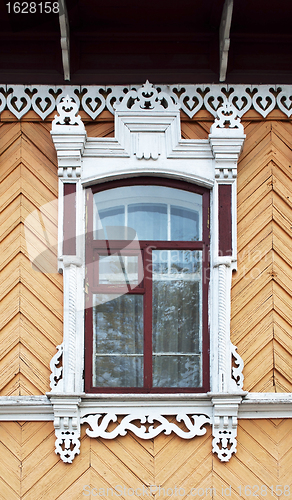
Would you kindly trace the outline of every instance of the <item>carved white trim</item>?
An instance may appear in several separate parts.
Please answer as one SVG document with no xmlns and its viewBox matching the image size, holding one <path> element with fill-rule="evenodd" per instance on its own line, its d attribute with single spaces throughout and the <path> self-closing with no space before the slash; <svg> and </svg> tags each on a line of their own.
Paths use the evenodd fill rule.
<svg viewBox="0 0 292 500">
<path fill-rule="evenodd" d="M 76 126 L 80 127 L 83 132 L 84 128 L 84 125 L 79 114 L 78 116 L 77 114 L 79 110 L 79 106 L 73 98 L 68 95 L 65 96 L 67 97 L 63 97 L 57 106 L 57 110 L 60 115 L 55 115 L 54 119 L 52 123 L 52 129 L 56 131 L 58 130 L 58 126 L 64 126 L 62 125 L 71 126 Z"/>
<path fill-rule="evenodd" d="M 146 412 L 145 408 L 153 408 L 159 406 L 159 414 L 164 415 L 173 413 L 173 408 L 179 409 L 182 405 L 181 397 L 171 398 L 171 407 L 169 402 L 169 398 L 164 394 L 155 395 L 155 398 L 149 399 L 145 402 L 144 395 L 127 395 L 128 400 L 125 404 L 125 396 L 120 394 L 121 400 L 119 405 L 117 401 L 117 394 L 113 395 L 107 395 L 106 401 L 103 397 L 95 398 L 89 398 L 83 394 L 79 395 L 81 401 L 79 405 L 81 418 L 94 410 L 95 413 L 104 413 L 108 410 L 113 412 L 119 416 L 125 409 L 126 404 L 129 411 L 129 409 L 135 397 L 137 409 Z M 238 419 L 288 418 L 292 418 L 292 393 L 255 393 L 244 394 L 244 396 L 238 410 Z M 1 396 L 0 401 L 0 421 L 53 421 L 54 417 L 53 406 L 48 396 Z M 212 420 L 212 404 L 210 395 L 205 395 L 205 399 L 198 399 L 195 394 L 189 395 L 188 403 L 181 408 L 181 413 L 192 414 L 204 414 Z"/>
<path fill-rule="evenodd" d="M 118 419 L 117 415 L 113 413 L 88 415 L 81 419 L 81 424 L 88 423 L 92 429 L 86 429 L 86 434 L 90 437 L 95 438 L 99 437 L 107 439 L 113 439 L 119 435 L 125 436 L 129 430 L 141 439 L 151 439 L 162 433 L 169 435 L 173 432 L 183 439 L 190 439 L 196 436 L 200 436 L 205 434 L 206 430 L 203 426 L 211 423 L 210 417 L 203 415 L 190 415 L 179 413 L 176 416 L 177 422 L 183 422 L 188 431 L 183 430 L 175 423 L 171 422 L 162 415 L 156 412 L 146 413 L 141 411 L 137 411 L 123 417 L 121 421 L 113 430 L 109 431 L 108 426 L 111 422 L 116 423 Z M 155 427 L 157 423 L 161 424 Z"/>
<path fill-rule="evenodd" d="M 72 462 L 76 455 L 80 453 L 80 426 L 78 423 L 77 418 L 65 417 L 56 417 L 54 420 L 54 424 L 56 437 L 55 446 L 55 453 L 60 455 L 61 458 L 64 463 L 72 463 Z"/>
<path fill-rule="evenodd" d="M 229 101 L 236 107 L 239 118 L 250 109 L 254 109 L 264 118 L 277 107 L 289 118 L 292 114 L 292 86 L 279 84 L 267 85 L 245 85 L 237 84 L 233 85 L 221 84 L 188 84 L 186 85 L 156 85 L 152 87 L 168 96 L 166 100 L 171 106 L 178 102 L 179 107 L 191 118 L 204 107 L 216 118 L 218 108 L 224 102 Z M 114 115 L 114 107 L 129 93 L 138 89 L 138 85 L 120 86 L 63 86 L 33 85 L 29 86 L 21 85 L 0 85 L 0 113 L 6 108 L 15 116 L 20 119 L 31 109 L 44 119 L 55 110 L 60 100 L 68 95 L 77 101 L 75 102 L 94 120 L 105 108 Z"/>
<path fill-rule="evenodd" d="M 224 264 L 219 266 L 218 291 L 220 299 L 218 309 L 218 357 L 219 379 L 219 390 L 223 392 L 226 391 L 226 387 L 227 383 L 226 378 L 226 344 L 227 324 L 228 311 L 227 308 L 226 285 L 227 277 L 226 279 L 227 269 Z"/>
<path fill-rule="evenodd" d="M 215 118 L 214 122 L 211 127 L 210 133 L 213 134 L 218 130 L 215 129 L 225 129 L 227 124 L 229 128 L 235 128 L 244 135 L 244 130 L 243 126 L 240 122 L 240 119 L 238 115 L 238 111 L 235 107 L 230 100 L 227 99 L 223 101 L 221 106 L 217 108 L 217 113 L 218 117 Z"/>
<path fill-rule="evenodd" d="M 105 89 L 99 93 L 103 99 L 96 99 L 91 91 L 88 100 L 84 91 L 85 105 L 91 105 L 91 114 L 95 115 L 105 101 L 115 109 L 115 138 L 87 138 L 81 119 L 78 114 L 77 95 L 71 97 L 66 87 L 59 96 L 58 113 L 52 124 L 52 137 L 56 147 L 60 171 L 59 220 L 62 229 L 63 205 L 63 184 L 72 173 L 72 167 L 77 166 L 80 177 L 76 181 L 76 224 L 80 229 L 78 241 L 84 242 L 85 203 L 80 203 L 85 186 L 105 180 L 140 175 L 156 175 L 177 178 L 212 188 L 211 225 L 211 270 L 210 327 L 212 344 L 210 365 L 211 375 L 211 391 L 224 395 L 244 394 L 237 383 L 240 376 L 238 371 L 233 371 L 230 337 L 230 294 L 232 266 L 236 260 L 236 172 L 237 162 L 245 136 L 238 115 L 238 110 L 231 101 L 222 99 L 217 88 L 218 117 L 212 127 L 208 140 L 195 140 L 181 139 L 180 114 L 178 95 L 169 93 L 170 88 L 154 86 L 147 82 L 141 87 L 126 88 Z M 113 438 L 118 435 L 124 435 L 130 430 L 143 439 L 152 438 L 162 432 L 167 434 L 174 432 L 187 440 L 203 432 L 202 425 L 208 422 L 213 424 L 212 415 L 204 412 L 204 405 L 186 408 L 178 402 L 184 400 L 182 394 L 174 408 L 169 395 L 169 408 L 163 407 L 161 411 L 150 403 L 142 409 L 132 406 L 124 394 L 124 411 L 108 406 L 97 407 L 89 401 L 86 413 L 70 401 L 70 394 L 77 397 L 82 388 L 84 313 L 84 287 L 85 265 L 81 247 L 77 249 L 76 256 L 63 255 L 59 244 L 59 263 L 63 270 L 64 284 L 64 319 L 63 394 L 58 394 L 54 387 L 50 396 L 54 401 L 54 416 L 73 418 L 76 414 L 92 427 L 87 434 L 97 437 Z M 232 185 L 232 233 L 234 242 L 234 254 L 230 257 L 221 257 L 218 253 L 218 187 L 220 183 Z M 233 415 L 234 403 L 220 407 L 220 417 L 228 418 Z M 170 412 L 185 424 L 184 429 L 165 418 Z M 209 87 L 204 94 L 209 108 L 213 106 Z M 109 431 L 107 425 L 117 422 L 117 415 L 123 415 L 121 422 Z M 73 431 L 68 428 L 69 437 Z M 62 230 L 58 236 L 62 240 Z M 56 433 L 60 431 L 57 424 Z"/>
<path fill-rule="evenodd" d="M 81 398 L 77 396 L 65 396 L 64 394 L 61 396 L 55 395 L 50 397 L 54 412 L 54 425 L 56 438 L 55 445 L 55 453 L 60 455 L 61 458 L 64 463 L 71 463 L 76 455 L 80 453 L 80 424 L 79 405 L 81 401 Z"/>
<path fill-rule="evenodd" d="M 232 363 L 232 378 L 235 382 L 238 388 L 241 389 L 243 388 L 243 382 L 244 378 L 243 373 L 244 364 L 242 359 L 240 355 L 237 352 L 237 347 L 230 343 L 230 347 L 232 359 L 233 362 L 234 360 L 234 367 Z"/>
<path fill-rule="evenodd" d="M 212 431 L 213 438 L 212 442 L 213 450 L 212 448 L 213 453 L 216 453 L 221 462 L 226 462 L 230 460 L 232 454 L 236 452 L 237 423 L 238 409 L 242 399 L 242 396 L 236 395 L 221 395 L 217 394 L 212 399 L 214 407 Z"/>
<path fill-rule="evenodd" d="M 62 365 L 58 367 L 61 361 L 63 354 L 63 342 L 62 344 L 57 346 L 56 348 L 58 352 L 54 355 L 50 362 L 51 375 L 50 376 L 50 387 L 52 390 L 56 390 L 62 392 L 63 390 L 63 380 L 62 376 L 63 372 L 63 367 Z"/>
<path fill-rule="evenodd" d="M 237 418 L 228 416 L 214 416 L 213 432 L 213 436 L 212 444 L 213 448 L 212 452 L 217 454 L 221 462 L 225 462 L 229 461 L 233 453 L 234 453 L 238 450 L 236 449 L 237 443 L 236 436 L 237 438 Z"/>
<path fill-rule="evenodd" d="M 118 111 L 127 111 L 130 109 L 133 111 L 165 111 L 163 110 L 173 111 L 179 109 L 179 105 L 175 96 L 156 88 L 148 81 L 139 88 L 131 90 L 126 94 L 125 94 L 120 101 L 115 103 L 114 108 Z"/>
</svg>

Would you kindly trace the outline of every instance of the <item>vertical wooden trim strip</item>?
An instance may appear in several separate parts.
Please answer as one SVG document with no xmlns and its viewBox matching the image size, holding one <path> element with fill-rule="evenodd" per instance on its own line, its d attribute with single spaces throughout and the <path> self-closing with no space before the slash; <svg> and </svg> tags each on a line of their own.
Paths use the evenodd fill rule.
<svg viewBox="0 0 292 500">
<path fill-rule="evenodd" d="M 63 237 L 63 255 L 76 255 L 76 183 L 64 183 L 64 202 Z"/>
<path fill-rule="evenodd" d="M 232 256 L 232 226 L 231 203 L 231 184 L 219 184 L 218 188 L 219 190 L 219 195 L 218 199 L 219 207 L 219 256 Z"/>
</svg>

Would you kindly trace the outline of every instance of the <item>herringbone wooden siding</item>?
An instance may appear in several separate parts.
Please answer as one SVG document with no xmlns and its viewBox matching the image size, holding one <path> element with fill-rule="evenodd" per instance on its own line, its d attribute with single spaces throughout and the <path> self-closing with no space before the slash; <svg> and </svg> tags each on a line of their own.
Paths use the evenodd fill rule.
<svg viewBox="0 0 292 500">
<path fill-rule="evenodd" d="M 292 249 L 291 245 L 292 227 L 292 124 L 278 111 L 271 113 L 266 121 L 260 120 L 256 112 L 251 111 L 243 120 L 246 138 L 238 166 L 238 270 L 233 276 L 231 300 L 231 339 L 244 361 L 244 390 L 259 392 L 292 392 Z M 194 123 L 187 121 L 182 125 L 184 138 L 207 138 L 211 123 L 202 119 Z"/>
<path fill-rule="evenodd" d="M 229 463 L 221 463 L 211 452 L 212 437 L 209 428 L 206 435 L 187 441 L 175 436 L 159 436 L 153 440 L 143 441 L 130 435 L 113 440 L 91 439 L 87 437 L 83 429 L 81 443 L 81 454 L 74 459 L 73 464 L 64 464 L 54 452 L 54 431 L 52 422 L 30 422 L 22 423 L 0 422 L 0 500 L 73 500 L 98 497 L 98 490 L 103 488 L 105 492 L 103 498 L 119 498 L 106 489 L 112 488 L 118 492 L 124 489 L 130 494 L 120 496 L 125 500 L 131 498 L 155 498 L 159 500 L 170 498 L 183 500 L 187 498 L 250 499 L 253 492 L 258 493 L 258 498 L 270 500 L 280 497 L 271 493 L 271 486 L 281 485 L 282 492 L 285 485 L 290 487 L 290 495 L 282 495 L 280 499 L 291 498 L 292 490 L 291 462 L 292 456 L 291 444 L 292 420 L 243 420 L 239 420 L 237 454 L 232 457 Z M 158 490 L 155 495 L 150 495 L 148 488 L 151 484 L 160 487 L 160 495 Z M 90 497 L 83 488 L 87 485 L 95 489 Z M 139 490 L 132 496 L 130 488 Z M 213 496 L 209 493 L 213 488 Z"/>
<path fill-rule="evenodd" d="M 1 302 L 0 325 L 0 396 L 8 395 L 39 395 L 49 391 L 50 360 L 56 351 L 56 346 L 62 342 L 62 309 L 63 305 L 62 288 L 62 276 L 57 273 L 44 273 L 33 270 L 27 251 L 24 224 L 27 216 L 36 209 L 57 199 L 58 184 L 56 152 L 50 136 L 51 123 L 36 121 L 16 121 L 7 113 L 0 125 L 0 205 L 1 283 L 0 298 Z M 50 229 L 49 240 L 57 243 L 57 214 L 56 205 L 52 205 L 43 215 L 45 226 Z M 109 124 L 105 121 L 88 125 L 88 135 L 110 135 L 114 132 L 111 114 Z M 46 249 L 46 242 L 42 231 L 36 226 L 29 225 L 30 239 L 40 253 Z M 52 253 L 50 264 L 55 264 Z M 105 118 L 110 113 L 104 113 Z M 35 116 L 31 113 L 33 120 Z"/>
<path fill-rule="evenodd" d="M 291 444 L 292 420 L 267 420 L 239 420 L 237 453 L 228 464 L 222 464 L 211 452 L 211 433 L 188 441 L 174 436 L 159 436 L 153 440 L 143 441 L 131 435 L 111 441 L 89 439 L 82 430 L 81 453 L 71 465 L 64 464 L 54 452 L 55 435 L 52 422 L 0 422 L 0 500 L 72 500 L 85 498 L 83 487 L 88 484 L 93 488 L 115 488 L 119 486 L 136 489 L 154 485 L 164 488 L 166 493 L 156 494 L 156 500 L 172 496 L 170 488 L 184 488 L 185 494 L 173 496 L 181 499 L 190 494 L 191 488 L 201 488 L 193 498 L 211 498 L 210 491 L 205 495 L 206 488 L 213 488 L 213 498 L 226 499 L 231 484 L 231 498 L 251 498 L 246 485 L 264 487 L 259 498 L 272 499 L 271 490 L 265 496 L 265 486 L 289 485 L 292 491 L 291 461 L 292 457 Z M 244 122 L 247 138 L 238 171 L 238 242 L 239 258 L 238 271 L 233 278 L 232 301 L 232 338 L 245 362 L 245 389 L 256 391 L 291 391 L 291 367 L 291 277 L 292 255 L 290 247 L 291 221 L 291 200 L 292 126 L 288 121 L 260 120 L 254 113 Z M 1 395 L 42 394 L 49 390 L 49 362 L 62 338 L 62 277 L 57 274 L 44 274 L 32 270 L 25 243 L 24 221 L 28 213 L 57 197 L 56 154 L 50 138 L 50 123 L 31 121 L 13 122 L 6 116 L 0 125 L 1 233 L 1 300 L 0 381 Z M 198 120 L 183 122 L 183 137 L 206 138 L 210 127 L 210 116 L 202 111 Z M 104 114 L 104 121 L 89 124 L 87 128 L 91 136 L 113 135 L 111 116 Z M 56 238 L 57 213 L 46 213 L 51 225 L 51 238 Z M 42 251 L 45 243 L 42 234 L 34 233 L 36 248 Z"/>
<path fill-rule="evenodd" d="M 238 271 L 234 274 L 232 290 L 232 316 L 231 323 L 232 339 L 244 361 L 245 390 L 265 392 L 292 392 L 292 249 L 291 245 L 292 223 L 292 123 L 285 121 L 271 121 L 262 122 L 248 122 L 244 123 L 247 137 L 238 167 Z"/>
<path fill-rule="evenodd" d="M 233 276 L 231 337 L 244 361 L 245 389 L 254 391 L 285 392 L 292 390 L 291 268 L 292 264 L 291 236 L 292 216 L 291 208 L 292 198 L 291 186 L 292 164 L 292 126 L 290 122 L 271 119 L 260 121 L 250 112 L 251 118 L 244 121 L 247 137 L 238 167 L 238 271 Z M 1 234 L 1 317 L 0 358 L 0 395 L 44 394 L 49 388 L 49 362 L 62 338 L 62 277 L 58 274 L 46 274 L 32 270 L 25 243 L 24 222 L 27 215 L 35 209 L 55 199 L 57 195 L 57 178 L 56 155 L 49 132 L 51 126 L 49 122 L 4 121 L 0 124 Z M 210 127 L 210 117 L 203 111 L 196 121 L 185 120 L 182 124 L 183 136 L 187 138 L 206 138 Z M 113 124 L 109 114 L 105 113 L 101 121 L 86 125 L 90 136 L 113 135 Z M 51 238 L 57 238 L 57 212 L 53 210 L 47 215 L 51 229 Z M 36 247 L 41 251 L 45 248 L 44 237 L 31 227 Z"/>
</svg>

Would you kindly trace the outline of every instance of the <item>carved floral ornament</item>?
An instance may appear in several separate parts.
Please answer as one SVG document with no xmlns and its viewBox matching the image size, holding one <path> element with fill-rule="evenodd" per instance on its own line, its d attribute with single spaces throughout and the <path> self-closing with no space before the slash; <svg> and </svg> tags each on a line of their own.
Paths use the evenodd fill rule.
<svg viewBox="0 0 292 500">
<path fill-rule="evenodd" d="M 236 265 L 236 173 L 237 161 L 245 138 L 240 120 L 240 110 L 234 104 L 235 95 L 225 96 L 222 87 L 214 86 L 211 100 L 210 88 L 155 86 L 147 82 L 139 88 L 112 87 L 108 88 L 94 87 L 83 89 L 63 88 L 56 98 L 57 112 L 52 124 L 52 137 L 57 151 L 59 174 L 59 247 L 58 258 L 64 281 L 64 338 L 51 362 L 51 391 L 48 395 L 53 406 L 56 438 L 56 451 L 67 464 L 80 452 L 80 424 L 87 425 L 86 434 L 93 438 L 113 439 L 131 432 L 143 439 L 152 439 L 160 433 L 168 435 L 173 432 L 185 440 L 206 434 L 208 424 L 212 426 L 213 450 L 221 461 L 228 461 L 236 450 L 236 441 L 238 409 L 243 397 L 243 362 L 230 340 L 230 296 L 231 274 Z M 82 236 L 78 238 L 75 255 L 62 255 L 63 215 L 63 183 L 73 182 L 76 186 L 76 230 L 81 236 L 84 214 L 83 187 L 108 177 L 115 178 L 131 176 L 137 172 L 141 174 L 169 175 L 204 185 L 213 191 L 211 212 L 212 224 L 210 324 L 211 350 L 211 392 L 206 394 L 170 395 L 126 395 L 106 397 L 101 395 L 84 395 L 83 390 L 84 348 L 84 312 L 83 308 L 84 266 L 82 255 Z M 203 104 L 211 109 L 215 119 L 210 132 L 209 140 L 194 140 L 181 139 L 180 120 L 180 109 L 187 109 L 190 117 Z M 218 246 L 218 195 L 221 183 L 229 186 L 232 205 L 232 255 L 220 256 Z M 115 115 L 115 138 L 87 138 L 85 128 L 78 113 L 78 91 L 84 109 L 94 118 L 106 105 Z M 44 115 L 51 108 L 50 91 L 46 86 L 38 102 Z M 241 112 L 244 104 L 251 104 L 252 98 L 244 100 L 242 87 Z M 191 99 L 194 104 L 187 108 L 187 102 Z M 13 98 L 9 97 L 10 106 Z M 98 172 L 96 167 L 98 157 Z"/>
</svg>

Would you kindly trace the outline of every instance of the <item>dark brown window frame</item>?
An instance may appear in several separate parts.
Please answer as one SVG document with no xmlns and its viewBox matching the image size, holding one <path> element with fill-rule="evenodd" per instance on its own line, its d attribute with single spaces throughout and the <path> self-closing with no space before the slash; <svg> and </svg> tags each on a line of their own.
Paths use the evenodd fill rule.
<svg viewBox="0 0 292 500">
<path fill-rule="evenodd" d="M 91 186 L 86 191 L 86 218 L 87 222 L 86 243 L 86 269 L 88 264 L 93 262 L 93 255 L 95 251 L 106 252 L 109 248 L 108 241 L 93 240 L 93 195 L 98 192 L 119 187 L 139 185 L 157 185 L 189 191 L 202 195 L 203 201 L 202 213 L 203 219 L 202 225 L 203 229 L 203 236 L 202 241 L 191 242 L 185 241 L 139 241 L 139 248 L 143 255 L 144 278 L 142 284 L 134 288 L 129 289 L 127 293 L 144 295 L 144 387 L 134 388 L 124 387 L 93 387 L 92 382 L 93 330 L 93 318 L 92 297 L 93 293 L 108 291 L 111 285 L 100 285 L 95 288 L 93 274 L 86 273 L 85 288 L 85 393 L 204 393 L 210 391 L 210 369 L 209 362 L 210 340 L 208 321 L 209 258 L 210 248 L 210 226 L 209 221 L 210 193 L 209 189 L 187 182 L 174 179 L 155 177 L 141 176 L 139 177 L 121 179 Z M 186 388 L 168 388 L 164 387 L 158 388 L 152 387 L 152 315 L 147 314 L 148 309 L 152 312 L 152 275 L 150 271 L 151 263 L 149 256 L 151 249 L 165 249 L 198 250 L 202 251 L 202 275 L 203 279 L 202 322 L 203 339 L 202 344 L 202 387 Z M 122 250 L 128 242 L 124 240 L 118 241 L 111 240 L 110 249 Z M 133 252 L 137 252 L 137 248 L 132 248 Z M 113 289 L 118 293 L 118 286 Z M 132 247 L 127 246 L 127 252 Z"/>
</svg>

